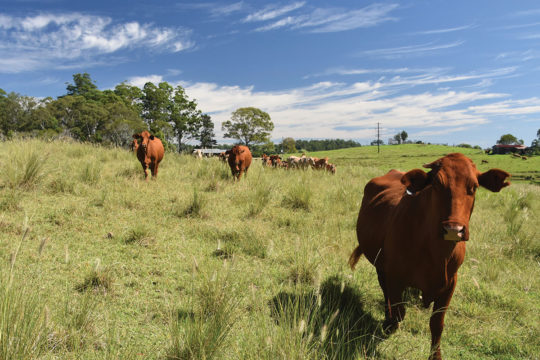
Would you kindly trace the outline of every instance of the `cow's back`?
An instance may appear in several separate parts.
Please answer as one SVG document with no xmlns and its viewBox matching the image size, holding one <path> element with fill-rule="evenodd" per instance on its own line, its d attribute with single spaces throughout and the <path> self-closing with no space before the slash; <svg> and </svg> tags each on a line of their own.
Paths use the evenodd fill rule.
<svg viewBox="0 0 540 360">
<path fill-rule="evenodd" d="M 246 149 L 248 150 L 241 154 L 242 167 L 246 170 L 250 167 L 252 160 L 252 155 L 248 148 Z"/>
<path fill-rule="evenodd" d="M 154 139 L 149 142 L 148 154 L 153 162 L 157 162 L 158 163 L 163 159 L 164 155 L 164 148 L 162 143 L 160 139 L 156 137 Z"/>
<path fill-rule="evenodd" d="M 384 239 L 391 223 L 392 219 L 392 213 L 399 203 L 406 188 L 400 182 L 403 173 L 392 169 L 390 172 L 383 176 L 372 179 L 365 185 L 363 199 L 357 222 L 357 233 L 360 250 L 372 264 L 377 265 L 381 257 Z"/>
</svg>

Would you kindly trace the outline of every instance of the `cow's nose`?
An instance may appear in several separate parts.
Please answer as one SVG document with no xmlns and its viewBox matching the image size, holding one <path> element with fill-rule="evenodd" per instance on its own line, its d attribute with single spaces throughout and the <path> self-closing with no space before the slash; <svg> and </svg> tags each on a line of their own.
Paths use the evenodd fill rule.
<svg viewBox="0 0 540 360">
<path fill-rule="evenodd" d="M 445 226 L 444 227 L 444 238 L 445 240 L 454 241 L 460 241 L 464 239 L 465 232 L 465 228 L 464 226 L 456 225 L 447 225 Z"/>
</svg>

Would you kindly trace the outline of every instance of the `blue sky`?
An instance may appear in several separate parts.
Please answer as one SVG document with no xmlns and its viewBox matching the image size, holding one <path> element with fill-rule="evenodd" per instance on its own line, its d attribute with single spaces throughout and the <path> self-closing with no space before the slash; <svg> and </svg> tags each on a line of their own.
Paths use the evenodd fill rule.
<svg viewBox="0 0 540 360">
<path fill-rule="evenodd" d="M 255 106 L 269 113 L 275 125 L 272 138 L 279 142 L 283 137 L 304 138 L 347 138 L 367 144 L 376 137 L 376 126 L 380 122 L 382 137 L 385 141 L 401 130 L 407 130 L 410 139 L 436 143 L 492 145 L 503 134 L 510 133 L 530 144 L 540 126 L 540 3 L 536 1 L 449 1 L 433 0 L 401 1 L 215 1 L 128 1 L 0 0 L 0 89 L 38 97 L 64 95 L 73 74 L 88 72 L 101 90 L 112 88 L 123 81 L 142 87 L 148 81 L 182 85 L 190 98 L 196 99 L 202 111 L 212 116 L 219 140 L 222 135 L 221 124 L 238 107 Z"/>
</svg>

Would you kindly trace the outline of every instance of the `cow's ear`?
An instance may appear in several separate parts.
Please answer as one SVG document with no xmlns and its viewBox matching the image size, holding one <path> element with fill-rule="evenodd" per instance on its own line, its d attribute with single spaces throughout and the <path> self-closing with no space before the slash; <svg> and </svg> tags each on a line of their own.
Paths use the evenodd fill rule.
<svg viewBox="0 0 540 360">
<path fill-rule="evenodd" d="M 486 172 L 485 172 L 478 175 L 478 181 L 480 185 L 493 192 L 499 192 L 503 188 L 510 185 L 510 182 L 505 182 L 506 178 L 512 176 L 504 170 L 496 169 L 492 169 Z"/>
<path fill-rule="evenodd" d="M 149 138 L 150 140 L 154 140 L 154 135 L 150 135 Z"/>
<path fill-rule="evenodd" d="M 425 168 L 429 168 L 434 170 L 438 170 L 441 166 L 441 162 L 440 159 L 431 163 L 425 164 L 422 166 Z"/>
<path fill-rule="evenodd" d="M 421 190 L 427 186 L 429 181 L 428 182 L 429 177 L 427 173 L 420 169 L 413 169 L 403 175 L 401 179 L 401 183 L 406 186 L 408 192 L 413 194 L 416 192 Z"/>
</svg>

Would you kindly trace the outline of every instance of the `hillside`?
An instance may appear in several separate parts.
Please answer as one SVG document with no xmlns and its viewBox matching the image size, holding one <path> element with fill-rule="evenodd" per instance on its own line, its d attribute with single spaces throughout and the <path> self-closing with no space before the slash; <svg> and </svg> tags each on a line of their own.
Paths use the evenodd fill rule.
<svg viewBox="0 0 540 360">
<path fill-rule="evenodd" d="M 514 181 L 534 182 L 540 185 L 540 156 L 528 157 L 525 161 L 521 158 L 509 155 L 488 155 L 481 150 L 439 145 L 411 144 L 399 145 L 381 146 L 378 154 L 376 146 L 368 146 L 321 152 L 312 152 L 307 155 L 321 157 L 329 156 L 330 161 L 338 165 L 350 165 L 366 167 L 377 167 L 384 171 L 394 168 L 404 171 L 419 167 L 423 164 L 437 158 L 453 152 L 463 153 L 472 159 L 476 164 L 478 169 L 482 171 L 492 168 L 501 168 L 511 173 Z"/>
<path fill-rule="evenodd" d="M 337 174 L 264 168 L 255 160 L 246 179 L 234 184 L 227 166 L 217 160 L 166 154 L 157 180 L 144 181 L 140 165 L 131 152 L 70 142 L 27 141 L 3 142 L 0 151 L 0 255 L 0 332 L 0 355 L 1 359 L 177 359 L 426 359 L 429 352 L 429 310 L 423 309 L 416 295 L 407 296 L 407 315 L 399 331 L 386 338 L 380 331 L 385 309 L 374 269 L 363 257 L 353 273 L 346 262 L 356 244 L 355 225 L 365 183 L 391 168 L 411 169 L 449 152 L 447 147 L 387 146 L 379 156 L 369 146 L 325 153 L 339 165 Z M 540 187 L 526 183 L 514 183 L 499 193 L 478 190 L 465 263 L 459 270 L 459 282 L 446 319 L 441 348 L 447 359 L 500 359 L 533 358 L 539 354 L 540 320 L 540 283 L 538 226 Z M 539 159 L 524 160 L 479 154 L 462 148 L 478 163 L 485 157 L 490 164 L 477 165 L 483 170 L 495 165 L 512 172 L 535 166 Z"/>
</svg>

